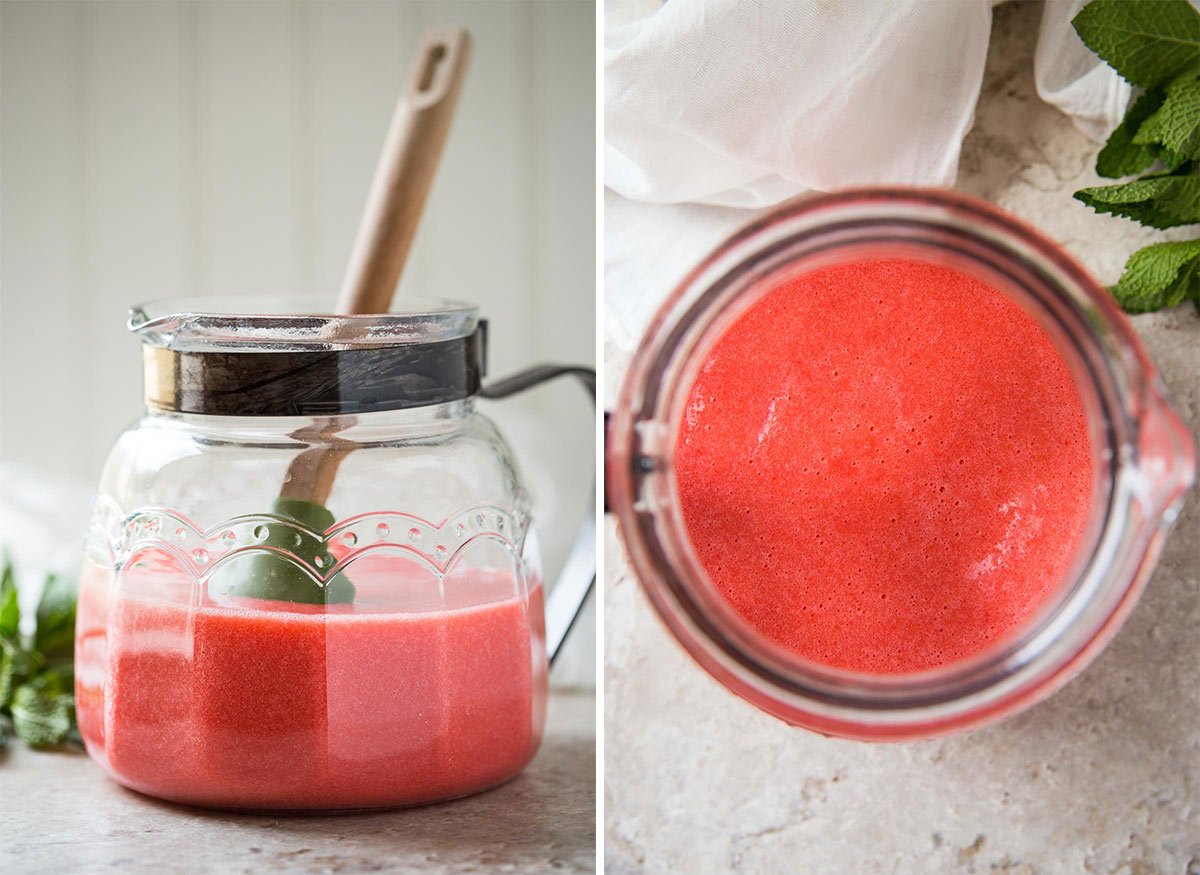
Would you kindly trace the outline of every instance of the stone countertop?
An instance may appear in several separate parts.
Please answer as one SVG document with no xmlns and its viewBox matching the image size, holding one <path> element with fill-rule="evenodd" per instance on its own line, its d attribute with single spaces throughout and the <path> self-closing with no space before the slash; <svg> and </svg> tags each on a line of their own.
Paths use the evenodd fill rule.
<svg viewBox="0 0 1200 875">
<path fill-rule="evenodd" d="M 855 873 L 1097 873 L 1193 875 L 1200 873 L 1200 502 L 1193 491 L 1144 595 L 1122 631 L 1091 666 L 1052 698 L 999 725 L 964 736 L 895 745 L 873 745 L 826 738 L 786 726 L 730 694 L 690 660 L 661 625 L 627 568 L 610 519 L 606 535 L 605 637 L 606 709 L 605 833 L 607 870 L 613 872 L 802 872 L 808 875 Z M 1115 282 L 1129 253 L 1147 243 L 1189 234 L 1148 230 L 1122 219 L 1097 215 L 1070 197 L 1075 189 L 1100 182 L 1092 168 L 1097 147 L 1034 93 L 1032 57 L 1041 4 L 1008 4 L 997 8 L 983 92 L 961 161 L 959 186 L 1021 215 L 1060 241 L 1104 282 Z M 606 392 L 610 406 L 634 340 L 661 297 L 705 252 L 752 216 L 749 212 L 703 207 L 658 207 L 632 203 L 608 194 L 605 225 L 622 231 L 606 241 L 606 287 L 645 290 L 608 305 Z M 1200 432 L 1200 318 L 1190 305 L 1134 318 L 1134 324 L 1192 429 Z"/>
<path fill-rule="evenodd" d="M 595 868 L 595 699 L 592 693 L 552 692 L 546 736 L 535 760 L 519 777 L 495 790 L 452 802 L 382 813 L 286 817 L 234 814 L 193 809 L 159 802 L 124 789 L 107 778 L 84 754 L 36 753 L 11 740 L 0 760 L 0 869 L 7 875 L 61 872 L 191 875 L 195 873 L 396 873 L 593 872 Z"/>
</svg>

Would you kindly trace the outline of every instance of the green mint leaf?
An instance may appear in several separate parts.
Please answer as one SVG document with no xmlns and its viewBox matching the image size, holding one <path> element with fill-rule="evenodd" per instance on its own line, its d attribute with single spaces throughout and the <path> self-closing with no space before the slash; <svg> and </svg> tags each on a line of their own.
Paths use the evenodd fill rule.
<svg viewBox="0 0 1200 875">
<path fill-rule="evenodd" d="M 46 580 L 36 613 L 37 625 L 34 640 L 34 647 L 48 660 L 72 658 L 74 650 L 74 631 L 76 615 L 76 595 L 73 585 L 52 574 Z"/>
<path fill-rule="evenodd" d="M 2 569 L 0 573 L 0 636 L 15 638 L 19 634 L 20 616 L 20 611 L 12 563 L 7 553 L 5 553 Z"/>
<path fill-rule="evenodd" d="M 1200 158 L 1200 73 L 1189 72 L 1174 80 L 1165 90 L 1165 99 L 1160 108 L 1140 126 L 1133 138 L 1133 144 L 1143 146 L 1159 144 L 1176 160 L 1192 160 Z M 1200 55 L 1196 63 L 1200 66 Z"/>
<path fill-rule="evenodd" d="M 1174 283 L 1164 292 L 1164 307 L 1170 307 L 1176 306 L 1189 299 L 1200 308 L 1200 259 L 1194 259 L 1184 265 Z"/>
<path fill-rule="evenodd" d="M 1185 0 L 1092 0 L 1071 21 L 1082 41 L 1129 82 L 1146 89 L 1159 87 L 1184 72 L 1195 69 L 1197 56 L 1200 51 L 1200 14 Z"/>
<path fill-rule="evenodd" d="M 42 667 L 43 661 L 40 654 L 26 646 L 20 636 L 0 636 L 0 650 L 12 663 L 13 683 L 17 684 L 21 681 L 38 673 Z"/>
<path fill-rule="evenodd" d="M 1172 152 L 1169 148 L 1159 146 L 1159 157 L 1162 161 L 1167 173 L 1173 175 L 1183 175 L 1190 172 L 1190 166 L 1183 166 L 1191 163 L 1185 155 Z"/>
<path fill-rule="evenodd" d="M 39 692 L 50 695 L 71 694 L 73 687 L 72 672 L 64 672 L 57 670 L 47 670 L 40 673 L 26 685 Z"/>
<path fill-rule="evenodd" d="M 53 577 L 47 579 L 37 611 L 37 628 L 32 638 L 21 636 L 19 628 L 20 615 L 16 597 L 16 586 L 11 561 L 5 556 L 0 575 L 0 716 L 10 724 L 13 732 L 31 746 L 42 747 L 58 745 L 77 736 L 74 708 L 73 630 L 75 617 L 75 597 L 72 587 Z M 5 733 L 0 730 L 0 746 L 6 743 Z"/>
<path fill-rule="evenodd" d="M 1172 181 L 1163 187 L 1160 193 L 1153 198 L 1155 207 L 1178 220 L 1177 224 L 1187 224 L 1200 222 L 1200 176 L 1180 176 L 1163 178 Z"/>
<path fill-rule="evenodd" d="M 1200 222 L 1200 177 L 1157 175 L 1118 185 L 1085 188 L 1075 193 L 1074 197 L 1099 212 L 1123 216 L 1152 227 L 1165 228 Z"/>
<path fill-rule="evenodd" d="M 0 710 L 9 704 L 13 692 L 15 675 L 15 667 L 11 651 L 3 648 L 0 652 Z"/>
<path fill-rule="evenodd" d="M 74 689 L 74 664 L 73 655 L 68 657 L 55 659 L 47 662 L 38 678 L 49 676 L 56 678 L 55 682 L 61 687 L 62 691 L 69 692 Z"/>
<path fill-rule="evenodd" d="M 1128 313 L 1148 312 L 1179 304 L 1188 299 L 1200 302 L 1200 239 L 1196 240 L 1160 243 L 1145 247 L 1132 254 L 1119 281 L 1111 290 L 1115 298 Z"/>
<path fill-rule="evenodd" d="M 73 698 L 70 694 L 37 687 L 28 683 L 19 687 L 13 695 L 10 709 L 14 732 L 30 747 L 46 747 L 62 743 L 72 729 L 73 717 Z"/>
<path fill-rule="evenodd" d="M 1153 145 L 1136 143 L 1134 138 L 1144 122 L 1158 111 L 1165 99 L 1165 93 L 1159 89 L 1145 93 L 1133 104 L 1118 127 L 1113 132 L 1097 157 L 1096 170 L 1102 176 L 1109 178 L 1121 178 L 1138 173 L 1150 166 L 1158 156 L 1158 150 Z"/>
</svg>

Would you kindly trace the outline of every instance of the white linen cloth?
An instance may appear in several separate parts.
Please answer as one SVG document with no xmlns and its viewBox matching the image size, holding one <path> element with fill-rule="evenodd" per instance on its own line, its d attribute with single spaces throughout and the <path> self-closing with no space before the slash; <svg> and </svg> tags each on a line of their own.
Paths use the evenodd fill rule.
<svg viewBox="0 0 1200 875">
<path fill-rule="evenodd" d="M 606 186 L 627 198 L 658 203 L 692 202 L 755 208 L 777 203 L 804 191 L 883 183 L 952 186 L 962 140 L 971 125 L 989 43 L 992 2 L 981 0 L 609 0 L 604 38 Z M 1086 0 L 1053 0 L 1045 5 L 1034 67 L 1039 96 L 1066 112 L 1093 140 L 1105 137 L 1120 120 L 1130 97 L 1130 86 L 1085 47 L 1069 24 Z"/>
</svg>

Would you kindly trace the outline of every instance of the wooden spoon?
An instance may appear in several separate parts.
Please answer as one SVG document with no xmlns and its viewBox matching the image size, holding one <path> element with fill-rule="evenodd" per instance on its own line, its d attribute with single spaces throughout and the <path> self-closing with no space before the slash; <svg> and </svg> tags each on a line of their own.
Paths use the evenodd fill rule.
<svg viewBox="0 0 1200 875">
<path fill-rule="evenodd" d="M 376 171 L 339 296 L 336 313 L 345 314 L 370 314 L 387 312 L 405 264 L 444 146 L 467 68 L 471 44 L 468 32 L 461 28 L 440 28 L 427 31 L 403 93 L 396 108 Z M 350 447 L 336 447 L 336 439 L 333 446 L 315 448 L 300 453 L 290 466 L 280 495 L 284 498 L 305 500 L 322 505 L 328 500 L 337 468 Z M 298 431 L 297 436 L 306 439 L 330 433 L 328 429 Z M 338 429 L 349 423 L 337 421 Z"/>
<path fill-rule="evenodd" d="M 405 88 L 399 98 L 375 174 L 336 307 L 339 314 L 387 313 L 404 266 L 441 157 L 467 69 L 472 44 L 468 32 L 463 28 L 435 28 L 425 32 Z M 339 417 L 293 432 L 294 439 L 322 444 L 300 452 L 290 464 L 273 512 L 321 533 L 337 519 L 326 507 L 340 461 L 353 449 L 353 443 L 336 438 L 336 433 L 354 423 L 354 417 Z M 317 604 L 353 601 L 354 585 L 339 573 L 323 589 L 297 567 L 271 553 L 263 553 L 243 575 L 221 588 L 231 594 Z M 292 533 L 285 527 L 269 526 L 266 545 L 288 550 Z M 323 545 L 301 557 L 320 566 L 333 561 Z"/>
</svg>

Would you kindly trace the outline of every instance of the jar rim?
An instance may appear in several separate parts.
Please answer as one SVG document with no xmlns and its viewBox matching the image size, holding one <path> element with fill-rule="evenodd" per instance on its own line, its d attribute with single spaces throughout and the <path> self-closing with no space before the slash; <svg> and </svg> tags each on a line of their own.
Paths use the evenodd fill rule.
<svg viewBox="0 0 1200 875">
<path fill-rule="evenodd" d="M 128 328 L 147 346 L 181 352 L 297 352 L 382 347 L 445 342 L 473 335 L 479 325 L 478 308 L 469 302 L 439 298 L 408 298 L 398 301 L 391 312 L 383 314 L 343 315 L 331 313 L 328 299 L 314 297 L 248 296 L 230 297 L 160 299 L 133 306 L 129 312 Z"/>
<path fill-rule="evenodd" d="M 635 574 L 673 634 L 702 666 L 733 691 L 786 721 L 835 734 L 864 738 L 922 737 L 987 722 L 1048 694 L 1094 654 L 1127 613 L 1145 581 L 1145 559 L 1166 525 L 1153 517 L 1131 536 L 1130 507 L 1141 500 L 1138 437 L 1144 414 L 1172 417 L 1154 370 L 1127 322 L 1103 289 L 1063 249 L 1036 230 L 991 205 L 956 192 L 926 189 L 876 188 L 806 196 L 769 211 L 713 249 L 661 305 L 630 364 L 613 418 L 609 447 L 609 498 Z M 748 634 L 703 596 L 703 569 L 689 559 L 689 536 L 668 508 L 675 490 L 670 465 L 676 422 L 667 411 L 677 400 L 675 389 L 689 383 L 684 372 L 705 347 L 701 337 L 713 323 L 695 317 L 744 295 L 768 270 L 744 280 L 753 259 L 787 261 L 793 235 L 816 236 L 843 220 L 849 227 L 873 216 L 899 222 L 921 219 L 983 242 L 1044 277 L 1046 287 L 1061 296 L 1074 331 L 1089 333 L 1087 353 L 1104 373 L 1088 377 L 1107 383 L 1099 393 L 1106 429 L 1101 450 L 1109 455 L 1109 490 L 1096 537 L 1083 545 L 1084 561 L 1049 611 L 1010 646 L 929 672 L 887 678 L 809 667 Z M 1069 600 L 1073 613 L 1059 614 Z M 1066 630 L 1079 634 L 1065 643 Z"/>
</svg>

